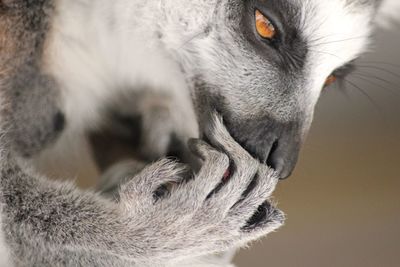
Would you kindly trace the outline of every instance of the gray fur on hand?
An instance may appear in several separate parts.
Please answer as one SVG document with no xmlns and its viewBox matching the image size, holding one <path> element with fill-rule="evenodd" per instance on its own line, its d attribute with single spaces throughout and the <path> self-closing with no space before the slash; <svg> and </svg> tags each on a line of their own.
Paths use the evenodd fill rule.
<svg viewBox="0 0 400 267">
<path fill-rule="evenodd" d="M 203 161 L 202 169 L 191 180 L 182 180 L 183 166 L 171 160 L 162 160 L 147 167 L 137 175 L 120 187 L 119 201 L 115 202 L 104 199 L 97 194 L 79 191 L 70 185 L 51 182 L 21 170 L 17 163 L 10 159 L 1 162 L 8 162 L 6 167 L 2 169 L 2 175 L 3 223 L 8 240 L 12 240 L 11 249 L 18 266 L 164 266 L 169 265 L 176 266 L 188 259 L 225 251 L 244 244 L 274 230 L 283 223 L 283 214 L 266 201 L 270 196 L 278 180 L 273 171 L 256 161 L 231 138 L 220 120 L 215 116 L 208 138 L 220 151 L 200 140 L 190 140 L 190 147 Z M 159 188 L 166 184 L 170 185 L 166 194 L 159 195 L 155 194 Z M 221 182 L 229 165 L 233 169 L 229 180 Z"/>
</svg>

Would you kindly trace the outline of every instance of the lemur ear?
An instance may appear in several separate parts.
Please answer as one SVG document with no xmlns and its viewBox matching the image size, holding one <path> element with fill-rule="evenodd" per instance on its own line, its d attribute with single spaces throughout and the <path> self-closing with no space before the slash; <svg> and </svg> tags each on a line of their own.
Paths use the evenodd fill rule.
<svg viewBox="0 0 400 267">
<path fill-rule="evenodd" d="M 400 22 L 400 0 L 379 0 L 377 1 L 382 2 L 378 4 L 378 8 L 377 15 L 375 20 L 379 26 L 387 28 L 392 26 Z"/>
</svg>

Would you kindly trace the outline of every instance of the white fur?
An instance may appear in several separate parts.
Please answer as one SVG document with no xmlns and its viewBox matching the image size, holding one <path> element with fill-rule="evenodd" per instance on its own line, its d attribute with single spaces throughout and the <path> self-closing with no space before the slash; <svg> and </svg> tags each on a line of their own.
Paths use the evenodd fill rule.
<svg viewBox="0 0 400 267">
<path fill-rule="evenodd" d="M 55 76 L 60 83 L 65 101 L 64 106 L 70 129 L 77 130 L 86 129 L 97 125 L 101 115 L 101 111 L 109 102 L 118 90 L 122 93 L 126 90 L 138 90 L 141 85 L 167 92 L 175 98 L 176 102 L 174 107 L 185 112 L 177 112 L 182 116 L 176 119 L 177 124 L 185 134 L 195 135 L 196 131 L 195 117 L 191 105 L 190 97 L 178 65 L 169 58 L 154 36 L 157 26 L 155 22 L 160 12 L 150 12 L 146 9 L 160 10 L 157 0 L 143 8 L 137 1 L 109 1 L 105 0 L 93 1 L 61 0 L 57 8 L 59 14 L 55 19 L 47 57 L 47 65 L 49 72 Z M 156 16 L 149 19 L 141 16 Z M 114 27 L 109 27 L 113 23 Z"/>
<path fill-rule="evenodd" d="M 333 1 L 312 1 L 308 0 L 304 2 L 303 9 L 312 8 L 314 12 L 302 12 L 308 16 L 303 18 L 305 27 L 303 31 L 311 46 L 307 61 L 309 73 L 309 89 L 311 89 L 311 95 L 306 96 L 314 99 L 310 102 L 310 109 L 313 109 L 317 101 L 326 78 L 336 69 L 356 58 L 365 51 L 369 41 L 369 36 L 371 33 L 370 20 L 373 9 L 361 9 L 345 3 L 348 2 L 343 0 Z"/>
</svg>

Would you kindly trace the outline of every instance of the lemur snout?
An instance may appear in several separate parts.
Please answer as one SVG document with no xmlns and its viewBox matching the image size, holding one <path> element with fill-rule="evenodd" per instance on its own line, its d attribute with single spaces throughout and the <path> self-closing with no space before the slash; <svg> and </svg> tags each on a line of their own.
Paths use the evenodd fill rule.
<svg viewBox="0 0 400 267">
<path fill-rule="evenodd" d="M 288 178 L 292 173 L 297 163 L 300 146 L 299 138 L 296 137 L 296 133 L 292 130 L 292 126 L 288 125 L 279 126 L 277 126 L 266 133 L 265 141 L 253 142 L 250 140 L 246 146 L 251 154 L 256 158 L 265 163 L 279 173 L 281 179 Z"/>
<path fill-rule="evenodd" d="M 296 165 L 302 141 L 302 133 L 301 124 L 295 121 L 291 122 L 279 122 L 270 118 L 265 118 L 257 120 L 243 122 L 235 125 L 228 122 L 228 128 L 236 140 L 255 158 L 271 167 L 279 174 L 281 179 L 288 178 L 292 173 Z"/>
<path fill-rule="evenodd" d="M 296 166 L 300 147 L 295 141 L 291 140 L 286 140 L 285 135 L 272 144 L 267 155 L 267 159 L 266 161 L 267 165 L 271 167 L 276 170 L 279 174 L 281 179 L 288 178 L 292 173 Z M 267 147 L 266 151 L 269 149 Z"/>
</svg>

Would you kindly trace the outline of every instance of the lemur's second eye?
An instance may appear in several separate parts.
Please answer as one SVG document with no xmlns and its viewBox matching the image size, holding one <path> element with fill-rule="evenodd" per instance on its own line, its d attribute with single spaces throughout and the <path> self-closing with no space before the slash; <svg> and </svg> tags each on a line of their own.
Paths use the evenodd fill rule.
<svg viewBox="0 0 400 267">
<path fill-rule="evenodd" d="M 258 10 L 255 11 L 256 29 L 259 35 L 263 38 L 268 39 L 270 40 L 274 38 L 276 34 L 276 31 L 274 26 L 271 21 Z"/>
<path fill-rule="evenodd" d="M 333 74 L 331 74 L 326 80 L 324 86 L 325 87 L 327 87 L 331 85 L 336 82 L 337 78 L 337 76 Z"/>
</svg>

